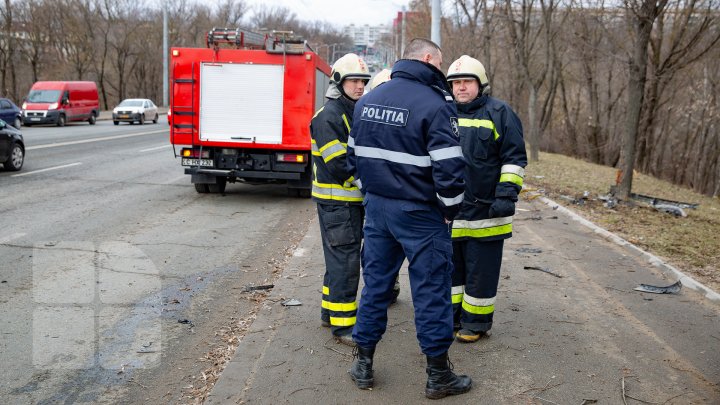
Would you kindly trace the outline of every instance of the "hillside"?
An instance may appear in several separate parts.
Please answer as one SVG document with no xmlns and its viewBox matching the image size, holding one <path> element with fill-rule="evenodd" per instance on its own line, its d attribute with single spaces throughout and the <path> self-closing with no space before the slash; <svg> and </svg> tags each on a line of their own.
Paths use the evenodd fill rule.
<svg viewBox="0 0 720 405">
<path fill-rule="evenodd" d="M 600 198 L 607 195 L 616 178 L 616 169 L 587 162 L 557 154 L 541 153 L 539 162 L 531 162 L 526 169 L 524 198 L 531 198 L 539 193 L 577 212 L 589 220 L 663 259 L 681 271 L 716 291 L 720 291 L 720 238 L 717 234 L 720 229 L 720 199 L 708 197 L 637 172 L 633 181 L 633 193 L 671 200 L 699 204 L 698 209 L 685 209 L 687 217 L 678 217 L 658 210 L 640 202 L 631 205 L 619 204 L 609 209 Z"/>
</svg>

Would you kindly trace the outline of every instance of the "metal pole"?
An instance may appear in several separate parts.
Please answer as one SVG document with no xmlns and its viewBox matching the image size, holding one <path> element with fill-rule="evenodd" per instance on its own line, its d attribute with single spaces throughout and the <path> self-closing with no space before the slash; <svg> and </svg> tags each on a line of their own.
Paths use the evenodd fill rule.
<svg viewBox="0 0 720 405">
<path fill-rule="evenodd" d="M 404 57 L 405 44 L 406 28 L 406 22 L 407 14 L 405 6 L 402 6 L 402 11 L 401 32 L 401 44 L 400 49 L 401 57 Z"/>
<path fill-rule="evenodd" d="M 163 18 L 163 101 L 162 106 L 167 107 L 168 105 L 168 40 L 168 29 L 167 16 L 166 3 L 164 0 L 162 4 Z"/>
<path fill-rule="evenodd" d="M 431 40 L 441 47 L 441 35 L 440 31 L 441 11 L 441 0 L 432 0 L 431 25 Z"/>
</svg>

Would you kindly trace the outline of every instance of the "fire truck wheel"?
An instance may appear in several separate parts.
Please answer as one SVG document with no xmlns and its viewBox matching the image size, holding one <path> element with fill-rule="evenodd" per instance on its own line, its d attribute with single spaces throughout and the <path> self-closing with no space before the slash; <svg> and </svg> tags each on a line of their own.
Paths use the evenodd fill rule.
<svg viewBox="0 0 720 405">
<path fill-rule="evenodd" d="M 65 116 L 61 114 L 58 118 L 57 125 L 59 127 L 64 127 L 66 122 Z"/>
<path fill-rule="evenodd" d="M 208 184 L 195 183 L 194 185 L 197 192 L 200 193 L 208 193 L 209 191 L 209 189 Z"/>
<path fill-rule="evenodd" d="M 288 195 L 292 197 L 305 198 L 309 198 L 311 197 L 311 193 L 310 189 L 296 188 L 288 188 L 287 191 L 288 191 Z"/>
<path fill-rule="evenodd" d="M 209 192 L 214 193 L 224 193 L 226 186 L 227 182 L 226 178 L 222 177 L 216 177 L 216 184 L 208 184 L 208 186 Z"/>
</svg>

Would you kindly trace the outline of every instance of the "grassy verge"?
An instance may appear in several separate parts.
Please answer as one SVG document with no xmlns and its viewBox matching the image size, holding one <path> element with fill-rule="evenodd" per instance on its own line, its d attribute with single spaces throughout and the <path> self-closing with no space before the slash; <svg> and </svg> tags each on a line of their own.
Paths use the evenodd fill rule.
<svg viewBox="0 0 720 405">
<path fill-rule="evenodd" d="M 677 217 L 657 210 L 643 203 L 631 205 L 620 204 L 608 209 L 598 197 L 607 195 L 611 185 L 615 184 L 616 169 L 594 164 L 557 154 L 541 153 L 539 161 L 530 163 L 526 169 L 525 185 L 527 191 L 539 191 L 555 201 L 577 212 L 589 220 L 663 259 L 683 272 L 716 291 L 720 291 L 720 235 L 720 199 L 708 197 L 655 178 L 641 174 L 635 174 L 633 182 L 633 192 L 658 198 L 700 204 L 697 209 L 684 209 L 688 217 Z M 584 193 L 590 195 L 580 203 L 574 202 L 582 198 Z"/>
</svg>

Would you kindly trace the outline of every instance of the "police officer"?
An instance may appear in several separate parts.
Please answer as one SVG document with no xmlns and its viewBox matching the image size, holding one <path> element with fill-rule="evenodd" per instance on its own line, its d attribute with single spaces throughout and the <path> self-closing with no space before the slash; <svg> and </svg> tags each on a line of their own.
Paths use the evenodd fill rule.
<svg viewBox="0 0 720 405">
<path fill-rule="evenodd" d="M 348 167 L 365 194 L 366 221 L 364 226 L 363 271 L 364 284 L 353 337 L 357 345 L 357 357 L 349 371 L 358 388 L 371 389 L 374 383 L 372 366 L 375 349 L 387 327 L 387 310 L 392 298 L 393 283 L 405 258 L 409 260 L 409 274 L 417 334 L 421 349 L 427 358 L 427 373 L 426 396 L 433 399 L 466 392 L 471 388 L 471 378 L 453 374 L 448 359 L 448 350 L 453 340 L 451 295 L 452 249 L 449 224 L 459 210 L 463 197 L 464 183 L 463 178 L 464 162 L 458 140 L 456 109 L 445 78 L 440 70 L 442 55 L 439 46 L 427 39 L 415 39 L 408 44 L 402 59 L 395 63 L 392 72 L 392 79 L 367 94 L 356 105 L 351 136 L 348 141 Z"/>
<path fill-rule="evenodd" d="M 315 114 L 310 124 L 313 169 L 312 198 L 316 200 L 326 268 L 322 290 L 321 320 L 322 326 L 329 326 L 337 342 L 354 346 L 351 334 L 356 319 L 357 303 L 356 299 L 360 272 L 360 253 L 364 212 L 362 205 L 363 196 L 359 188 L 351 183 L 354 179 L 346 168 L 346 146 L 353 119 L 353 110 L 357 100 L 362 96 L 370 75 L 366 64 L 357 54 L 350 53 L 343 56 L 333 64 L 329 88 L 326 93 L 327 102 Z"/>
<path fill-rule="evenodd" d="M 501 265 L 504 240 L 512 236 L 512 221 L 519 192 L 523 186 L 524 170 L 527 160 L 521 122 L 515 112 L 504 102 L 489 95 L 490 87 L 484 67 L 479 61 L 464 54 L 449 67 L 447 76 L 457 103 L 461 144 L 466 163 L 465 175 L 466 183 L 465 195 L 461 210 L 453 223 L 452 233 L 454 266 L 452 294 L 455 324 L 460 328 L 455 337 L 459 342 L 475 342 L 491 330 Z"/>
</svg>

